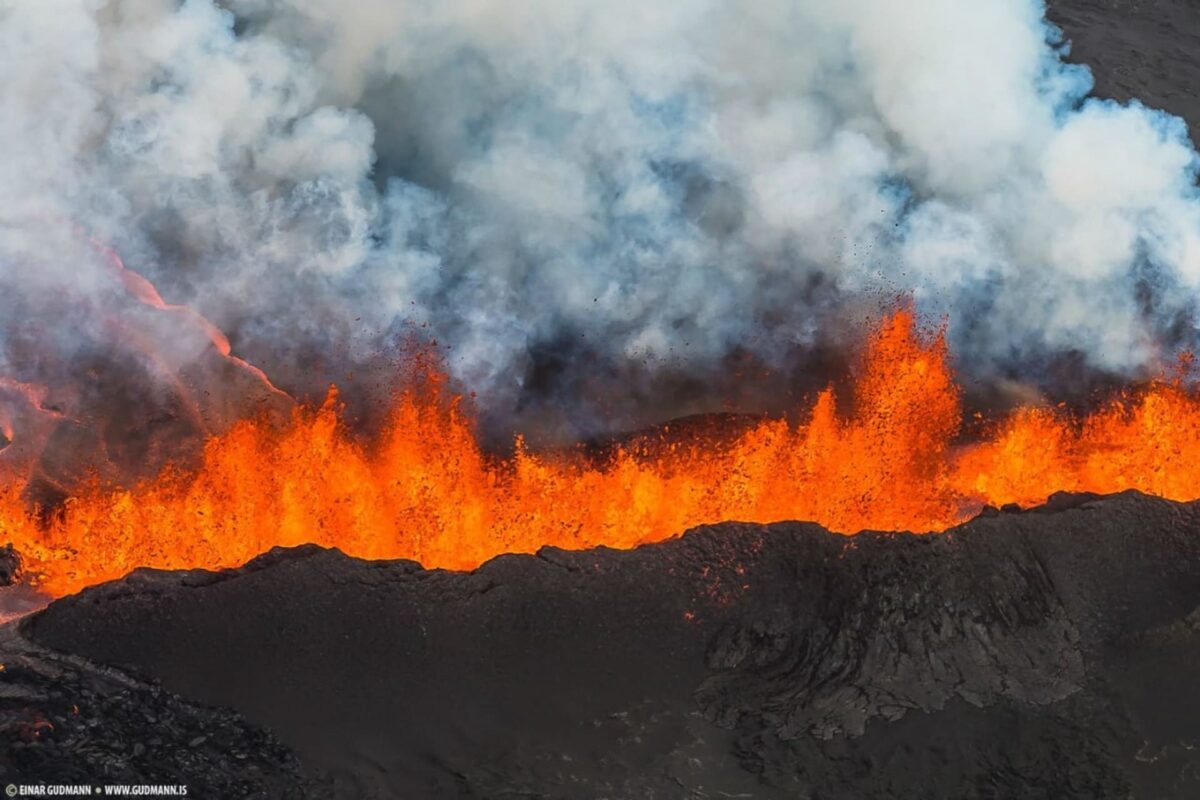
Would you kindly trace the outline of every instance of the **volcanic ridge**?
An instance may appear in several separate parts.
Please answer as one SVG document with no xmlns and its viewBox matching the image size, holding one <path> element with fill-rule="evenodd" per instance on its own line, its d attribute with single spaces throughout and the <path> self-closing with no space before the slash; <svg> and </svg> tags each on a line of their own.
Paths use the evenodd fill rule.
<svg viewBox="0 0 1200 800">
<path fill-rule="evenodd" d="M 711 525 L 632 551 L 542 549 L 535 555 L 503 555 L 468 573 L 427 570 L 410 561 L 367 562 L 314 546 L 274 550 L 238 569 L 216 572 L 143 570 L 55 602 L 6 633 L 3 780 L 61 779 L 64 774 L 189 785 L 197 796 L 288 797 L 695 797 L 813 798 L 1194 797 L 1200 790 L 1200 683 L 1200 507 L 1128 492 L 1117 496 L 1060 495 L 1032 511 L 992 510 L 939 536 L 871 532 L 845 538 L 808 523 Z"/>
</svg>

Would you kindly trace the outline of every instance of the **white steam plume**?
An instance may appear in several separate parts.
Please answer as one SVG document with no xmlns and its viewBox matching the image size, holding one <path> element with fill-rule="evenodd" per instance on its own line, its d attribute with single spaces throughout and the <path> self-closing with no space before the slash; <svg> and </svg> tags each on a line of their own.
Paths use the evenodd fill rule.
<svg viewBox="0 0 1200 800">
<path fill-rule="evenodd" d="M 1085 99 L 1092 80 L 1085 68 L 1067 66 L 1036 0 L 778 0 L 677 2 L 502 0 L 0 0 L 0 265 L 6 286 L 35 280 L 86 294 L 95 278 L 94 258 L 65 232 L 64 220 L 104 237 L 173 302 L 195 305 L 231 335 L 235 347 L 290 387 L 305 390 L 375 358 L 410 323 L 451 345 L 452 371 L 501 415 L 525 402 L 533 364 L 550 352 L 588 353 L 609 369 L 626 361 L 703 376 L 733 352 L 750 352 L 769 365 L 819 343 L 845 309 L 879 293 L 912 292 L 922 310 L 948 315 L 955 352 L 978 373 L 1072 349 L 1098 369 L 1130 373 L 1146 368 L 1166 335 L 1194 337 L 1191 315 L 1200 281 L 1200 210 L 1194 153 L 1182 121 L 1144 107 Z M 591 359 L 564 363 L 556 403 L 586 407 Z"/>
</svg>

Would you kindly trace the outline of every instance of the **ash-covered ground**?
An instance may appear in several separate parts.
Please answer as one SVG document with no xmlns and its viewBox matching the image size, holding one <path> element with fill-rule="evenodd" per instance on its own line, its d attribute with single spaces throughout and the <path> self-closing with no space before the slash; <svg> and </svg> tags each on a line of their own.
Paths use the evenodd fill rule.
<svg viewBox="0 0 1200 800">
<path fill-rule="evenodd" d="M 632 551 L 543 552 L 500 557 L 472 573 L 429 572 L 410 562 L 364 562 L 314 547 L 274 551 L 241 569 L 216 574 L 142 572 L 55 603 L 7 633 L 4 660 L 19 664 L 16 696 L 4 696 L 4 780 L 60 779 L 64 773 L 190 784 L 196 796 L 632 798 L 1193 798 L 1200 789 L 1200 507 L 1127 494 L 1106 498 L 1061 496 L 1035 512 L 992 512 L 944 535 L 864 534 L 850 539 L 804 523 L 717 525 Z M 47 719 L 55 726 L 30 740 L 23 719 Z"/>
</svg>

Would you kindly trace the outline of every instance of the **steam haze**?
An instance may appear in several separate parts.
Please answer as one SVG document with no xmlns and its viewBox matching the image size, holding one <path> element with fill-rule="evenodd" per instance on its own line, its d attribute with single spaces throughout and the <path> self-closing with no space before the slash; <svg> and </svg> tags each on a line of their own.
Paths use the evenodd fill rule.
<svg viewBox="0 0 1200 800">
<path fill-rule="evenodd" d="M 1042 379 L 1041 367 L 1068 353 L 1096 370 L 1134 377 L 1158 368 L 1166 350 L 1195 343 L 1193 312 L 1200 275 L 1200 200 L 1195 187 L 1196 156 L 1181 120 L 1144 107 L 1089 99 L 1089 71 L 1065 64 L 1059 35 L 1030 0 L 841 0 L 648 3 L 527 0 L 229 0 L 3 0 L 0 4 L 0 316 L 0 368 L 21 381 L 53 383 L 113 336 L 113 323 L 137 315 L 91 239 L 107 244 L 172 302 L 197 309 L 228 334 L 234 349 L 295 395 L 318 398 L 328 383 L 388 374 L 398 345 L 416 333 L 445 345 L 448 368 L 497 430 L 512 431 L 555 410 L 568 436 L 582 436 L 718 404 L 703 388 L 735 382 L 736 362 L 791 374 L 819 372 L 820 354 L 838 351 L 857 318 L 902 293 L 933 319 L 945 318 L 956 363 L 972 380 Z M 152 377 L 194 371 L 210 344 L 185 326 L 155 323 Z M 31 331 L 49 344 L 31 356 Z"/>
</svg>

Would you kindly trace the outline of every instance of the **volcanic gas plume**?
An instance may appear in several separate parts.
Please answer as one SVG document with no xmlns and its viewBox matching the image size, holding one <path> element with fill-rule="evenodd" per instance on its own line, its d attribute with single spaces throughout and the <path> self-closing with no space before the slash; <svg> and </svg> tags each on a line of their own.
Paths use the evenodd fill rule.
<svg viewBox="0 0 1200 800">
<path fill-rule="evenodd" d="M 597 3 L 280 0 L 5 0 L 0 3 L 0 136 L 0 375 L 77 397 L 97 417 L 133 403 L 144 420 L 175 415 L 180 382 L 199 399 L 182 405 L 228 417 L 237 396 L 209 372 L 207 340 L 185 324 L 145 330 L 145 310 L 114 289 L 92 238 L 112 247 L 170 303 L 193 308 L 228 336 L 232 352 L 265 371 L 282 391 L 314 403 L 336 382 L 357 416 L 388 402 L 395 351 L 416 330 L 444 347 L 446 372 L 477 399 L 481 435 L 495 443 L 519 433 L 558 445 L 722 408 L 732 395 L 739 410 L 780 413 L 842 371 L 858 336 L 854 325 L 888 296 L 911 295 L 920 313 L 949 319 L 945 335 L 965 376 L 985 389 L 1018 384 L 1053 396 L 1065 391 L 1062 364 L 1105 381 L 1152 378 L 1162 352 L 1195 347 L 1194 296 L 1200 281 L 1200 203 L 1194 183 L 1196 157 L 1181 120 L 1143 107 L 1089 97 L 1089 70 L 1064 60 L 1069 45 L 1044 18 L 1041 0 L 924 0 L 915 8 L 885 0 L 770 2 Z M 94 397 L 94 384 L 125 401 Z M 255 396 L 233 416 L 254 414 Z"/>
<path fill-rule="evenodd" d="M 366 557 L 413 557 L 428 566 L 471 567 L 494 555 L 547 545 L 632 547 L 714 520 L 812 519 L 847 534 L 866 528 L 942 531 L 991 504 L 1036 502 L 1055 490 L 1142 490 L 1177 499 L 1196 498 L 1197 398 L 1174 354 L 1196 349 L 1200 232 L 1197 156 L 1181 120 L 1143 107 L 1089 97 L 1091 79 L 1035 0 L 794 2 L 576 3 L 284 0 L 0 0 L 0 390 L 0 464 L 6 475 L 0 533 L 19 548 L 31 579 L 58 594 L 144 566 L 231 566 L 273 545 L 317 541 Z M 672 419 L 735 411 L 686 435 Z"/>
</svg>

